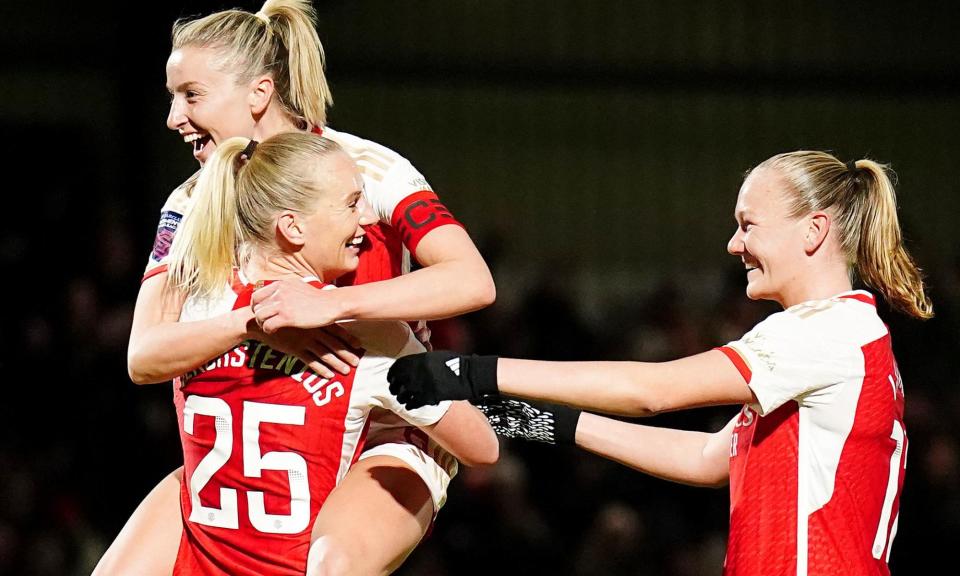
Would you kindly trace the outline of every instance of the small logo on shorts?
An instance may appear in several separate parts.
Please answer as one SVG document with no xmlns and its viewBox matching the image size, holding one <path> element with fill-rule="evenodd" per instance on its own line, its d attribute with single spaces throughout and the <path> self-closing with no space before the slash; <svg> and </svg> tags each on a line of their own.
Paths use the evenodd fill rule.
<svg viewBox="0 0 960 576">
<path fill-rule="evenodd" d="M 182 215 L 176 212 L 170 211 L 163 211 L 161 216 L 151 255 L 151 259 L 157 262 L 161 262 L 168 254 L 174 238 L 177 229 L 182 219 Z"/>
</svg>

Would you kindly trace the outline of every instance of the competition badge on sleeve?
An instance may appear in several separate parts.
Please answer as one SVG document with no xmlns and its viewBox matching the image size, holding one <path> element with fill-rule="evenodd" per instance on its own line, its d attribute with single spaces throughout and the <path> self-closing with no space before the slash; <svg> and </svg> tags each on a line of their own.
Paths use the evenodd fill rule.
<svg viewBox="0 0 960 576">
<path fill-rule="evenodd" d="M 170 211 L 164 211 L 161 215 L 151 255 L 151 259 L 157 262 L 161 262 L 168 254 L 174 238 L 177 229 L 182 219 L 182 215 L 176 212 Z"/>
</svg>

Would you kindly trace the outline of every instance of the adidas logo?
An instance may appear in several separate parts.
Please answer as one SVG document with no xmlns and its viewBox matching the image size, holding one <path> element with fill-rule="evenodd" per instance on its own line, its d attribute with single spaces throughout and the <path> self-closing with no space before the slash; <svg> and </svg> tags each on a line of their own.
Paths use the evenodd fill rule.
<svg viewBox="0 0 960 576">
<path fill-rule="evenodd" d="M 460 357 L 456 357 L 449 360 L 445 363 L 448 368 L 457 376 L 460 376 Z"/>
</svg>

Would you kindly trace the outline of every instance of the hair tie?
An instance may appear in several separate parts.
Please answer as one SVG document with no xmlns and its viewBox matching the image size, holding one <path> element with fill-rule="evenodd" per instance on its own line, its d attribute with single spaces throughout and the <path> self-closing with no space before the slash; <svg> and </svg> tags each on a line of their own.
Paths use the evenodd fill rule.
<svg viewBox="0 0 960 576">
<path fill-rule="evenodd" d="M 856 164 L 857 160 L 852 160 L 848 162 L 847 161 L 846 166 L 847 170 L 852 174 L 856 174 L 857 173 L 859 169 Z"/>
<path fill-rule="evenodd" d="M 242 158 L 248 161 L 251 159 L 258 144 L 256 140 L 251 139 L 247 145 L 241 153 L 241 158 Z"/>
</svg>

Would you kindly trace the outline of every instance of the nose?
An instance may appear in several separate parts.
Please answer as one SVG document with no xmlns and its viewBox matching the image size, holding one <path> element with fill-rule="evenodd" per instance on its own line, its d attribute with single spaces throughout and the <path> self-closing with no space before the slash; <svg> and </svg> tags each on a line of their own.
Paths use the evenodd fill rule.
<svg viewBox="0 0 960 576">
<path fill-rule="evenodd" d="M 366 199 L 365 196 L 362 196 L 358 204 L 360 217 L 359 223 L 362 227 L 376 223 L 378 219 L 375 214 L 371 205 Z"/>
<path fill-rule="evenodd" d="M 171 102 L 166 124 L 169 129 L 173 130 L 177 130 L 187 122 L 187 118 L 183 111 L 183 106 L 180 98 L 174 96 Z"/>
<path fill-rule="evenodd" d="M 738 256 L 742 255 L 744 253 L 743 234 L 742 229 L 738 226 L 734 234 L 729 240 L 727 244 L 727 250 L 731 255 Z"/>
</svg>

